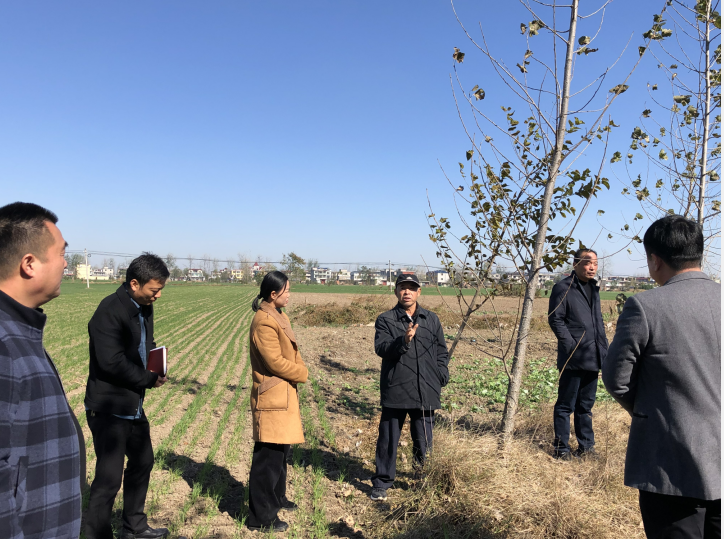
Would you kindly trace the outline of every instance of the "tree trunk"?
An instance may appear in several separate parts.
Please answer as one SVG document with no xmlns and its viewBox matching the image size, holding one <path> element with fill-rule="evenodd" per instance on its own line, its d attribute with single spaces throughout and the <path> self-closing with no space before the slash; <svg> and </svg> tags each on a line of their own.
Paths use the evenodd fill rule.
<svg viewBox="0 0 724 539">
<path fill-rule="evenodd" d="M 711 0 L 707 1 L 705 28 L 705 79 L 706 89 L 704 105 L 703 132 L 703 144 L 701 157 L 700 161 L 701 165 L 699 183 L 699 192 L 697 221 L 702 228 L 704 224 L 705 204 L 705 194 L 707 182 L 708 142 L 710 124 L 709 120 L 710 110 L 711 91 L 710 68 L 710 23 L 709 19 L 711 15 Z"/>
<path fill-rule="evenodd" d="M 556 143 L 549 172 L 549 178 L 545 188 L 541 209 L 541 215 L 534 246 L 533 256 L 528 269 L 528 277 L 519 325 L 511 371 L 511 378 L 508 388 L 502 422 L 503 441 L 506 445 L 512 440 L 527 351 L 528 338 L 532 319 L 534 298 L 539 285 L 539 271 L 545 245 L 551 203 L 561 163 L 570 96 L 570 88 L 573 66 L 573 56 L 575 48 L 579 0 L 573 0 L 572 4 L 562 88 L 559 107 L 559 114 L 556 133 Z"/>
</svg>

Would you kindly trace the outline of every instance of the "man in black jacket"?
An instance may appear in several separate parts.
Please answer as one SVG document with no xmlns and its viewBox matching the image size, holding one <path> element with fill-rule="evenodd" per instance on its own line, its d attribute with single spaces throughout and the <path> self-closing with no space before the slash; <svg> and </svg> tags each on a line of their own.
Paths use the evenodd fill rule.
<svg viewBox="0 0 724 539">
<path fill-rule="evenodd" d="M 553 287 L 549 304 L 549 323 L 558 340 L 557 367 L 560 373 L 557 402 L 554 407 L 554 458 L 569 460 L 572 455 L 569 444 L 570 430 L 570 414 L 574 413 L 574 424 L 578 445 L 575 456 L 595 455 L 591 409 L 595 402 L 599 370 L 607 352 L 608 344 L 601 312 L 599 288 L 596 284 L 598 264 L 596 252 L 590 249 L 579 249 L 574 256 L 573 272 Z"/>
<path fill-rule="evenodd" d="M 376 450 L 376 472 L 372 479 L 373 490 L 370 499 L 377 501 L 387 500 L 386 491 L 393 484 L 396 471 L 397 447 L 406 416 L 410 416 L 413 447 L 414 465 L 418 470 L 422 466 L 426 453 L 432 446 L 432 428 L 435 410 L 440 408 L 440 389 L 448 383 L 448 352 L 442 327 L 438 318 L 435 314 L 416 304 L 421 292 L 419 280 L 412 274 L 402 274 L 397 278 L 395 293 L 398 299 L 398 306 L 378 316 L 375 325 L 375 353 L 382 358 L 380 383 L 382 411 Z"/>
<path fill-rule="evenodd" d="M 141 538 L 152 539 L 168 536 L 168 530 L 149 528 L 144 510 L 145 500 L 154 459 L 149 424 L 143 409 L 144 390 L 163 385 L 167 379 L 145 369 L 149 353 L 155 346 L 153 335 L 153 304 L 160 296 L 169 272 L 163 261 L 155 255 L 145 253 L 132 261 L 127 270 L 126 281 L 117 291 L 103 300 L 88 324 L 90 364 L 85 400 L 88 424 L 92 434 L 96 456 L 96 473 L 92 484 L 86 522 L 86 539 L 113 539 L 111 517 L 114 500 L 123 480 L 123 506 L 121 539 Z M 124 475 L 124 456 L 129 457 Z"/>
</svg>

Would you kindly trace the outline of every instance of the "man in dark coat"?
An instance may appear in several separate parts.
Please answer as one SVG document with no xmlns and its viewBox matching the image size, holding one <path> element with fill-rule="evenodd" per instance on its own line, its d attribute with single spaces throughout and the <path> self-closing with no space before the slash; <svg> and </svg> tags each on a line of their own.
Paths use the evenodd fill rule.
<svg viewBox="0 0 724 539">
<path fill-rule="evenodd" d="M 67 244 L 56 225 L 57 217 L 52 212 L 34 204 L 17 202 L 0 208 L 0 537 L 11 539 L 78 539 L 81 526 L 81 486 L 85 479 L 85 446 L 81 430 L 67 400 L 58 372 L 43 345 L 43 333 L 47 317 L 39 307 L 58 296 L 66 263 L 64 257 Z"/>
<path fill-rule="evenodd" d="M 608 344 L 602 317 L 599 292 L 596 282 L 598 263 L 596 252 L 590 249 L 579 249 L 574 255 L 573 272 L 553 287 L 549 303 L 549 324 L 558 339 L 557 367 L 560 373 L 557 400 L 554 407 L 554 458 L 569 460 L 572 455 L 569 444 L 570 430 L 570 414 L 574 413 L 574 424 L 578 445 L 574 456 L 595 456 L 595 445 L 591 411 L 595 401 L 599 370 L 607 352 Z"/>
<path fill-rule="evenodd" d="M 616 333 L 603 366 L 603 381 L 608 391 L 632 416 L 624 474 L 624 484 L 639 490 L 639 503 L 645 532 L 648 538 L 721 538 L 721 286 L 701 271 L 704 244 L 702 230 L 697 223 L 682 216 L 670 215 L 654 222 L 642 238 L 651 277 L 661 286 L 632 296 L 627 300 L 618 321 Z"/>
<path fill-rule="evenodd" d="M 399 303 L 392 309 L 380 315 L 375 322 L 375 353 L 382 358 L 380 383 L 382 411 L 376 450 L 376 472 L 372 479 L 373 490 L 370 499 L 377 501 L 387 500 L 386 491 L 393 484 L 396 471 L 397 446 L 406 417 L 410 416 L 413 447 L 414 466 L 419 470 L 424 462 L 425 454 L 432 446 L 432 428 L 435 410 L 440 409 L 440 391 L 448 382 L 448 352 L 442 327 L 437 315 L 419 306 L 416 302 L 421 293 L 419 279 L 413 274 L 402 274 L 397 278 L 395 292 Z"/>
<path fill-rule="evenodd" d="M 111 520 L 113 503 L 123 481 L 123 506 L 121 539 L 153 539 L 168 536 L 167 528 L 149 528 L 144 508 L 149 481 L 154 462 L 149 423 L 143 410 L 144 390 L 162 385 L 167 379 L 146 369 L 148 354 L 155 346 L 153 335 L 153 304 L 160 296 L 170 272 L 159 257 L 146 253 L 133 260 L 127 269 L 126 282 L 102 301 L 88 324 L 90 363 L 85 399 L 86 414 L 97 458 L 95 477 L 92 484 L 86 522 L 86 539 L 113 539 Z M 123 464 L 127 455 L 128 463 L 124 473 Z"/>
</svg>

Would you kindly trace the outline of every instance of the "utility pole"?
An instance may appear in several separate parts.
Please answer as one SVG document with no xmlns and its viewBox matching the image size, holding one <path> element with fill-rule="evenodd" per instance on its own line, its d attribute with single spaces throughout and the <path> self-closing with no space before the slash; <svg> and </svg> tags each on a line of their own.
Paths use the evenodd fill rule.
<svg viewBox="0 0 724 539">
<path fill-rule="evenodd" d="M 87 249 L 84 249 L 85 261 L 85 267 L 87 284 L 87 288 L 89 288 L 89 276 L 90 272 L 88 264 L 88 258 L 92 255 L 88 254 Z"/>
<path fill-rule="evenodd" d="M 391 260 L 388 260 L 388 275 L 387 277 L 388 287 L 391 291 L 392 287 L 392 286 L 390 282 L 391 280 Z"/>
</svg>

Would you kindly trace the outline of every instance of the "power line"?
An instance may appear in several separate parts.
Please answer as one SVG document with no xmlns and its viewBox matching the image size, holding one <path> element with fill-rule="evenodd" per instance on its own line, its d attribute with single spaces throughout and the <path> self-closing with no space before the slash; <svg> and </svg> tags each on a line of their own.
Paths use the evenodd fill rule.
<svg viewBox="0 0 724 539">
<path fill-rule="evenodd" d="M 391 263 L 392 265 L 399 266 L 413 267 L 424 266 L 431 269 L 446 269 L 441 266 L 433 266 L 417 263 L 401 262 L 379 261 L 316 261 L 320 265 L 371 265 L 386 266 Z M 196 262 L 232 262 L 236 263 L 240 260 L 233 258 L 210 258 L 173 256 L 175 260 L 191 261 Z M 95 255 L 128 258 L 134 258 L 141 255 L 139 253 L 135 254 L 87 250 L 87 253 Z M 251 260 L 243 262 L 250 264 L 258 263 L 259 264 L 269 264 L 282 265 L 284 261 L 274 261 Z M 73 254 L 83 254 L 85 250 L 66 250 L 66 253 Z"/>
</svg>

